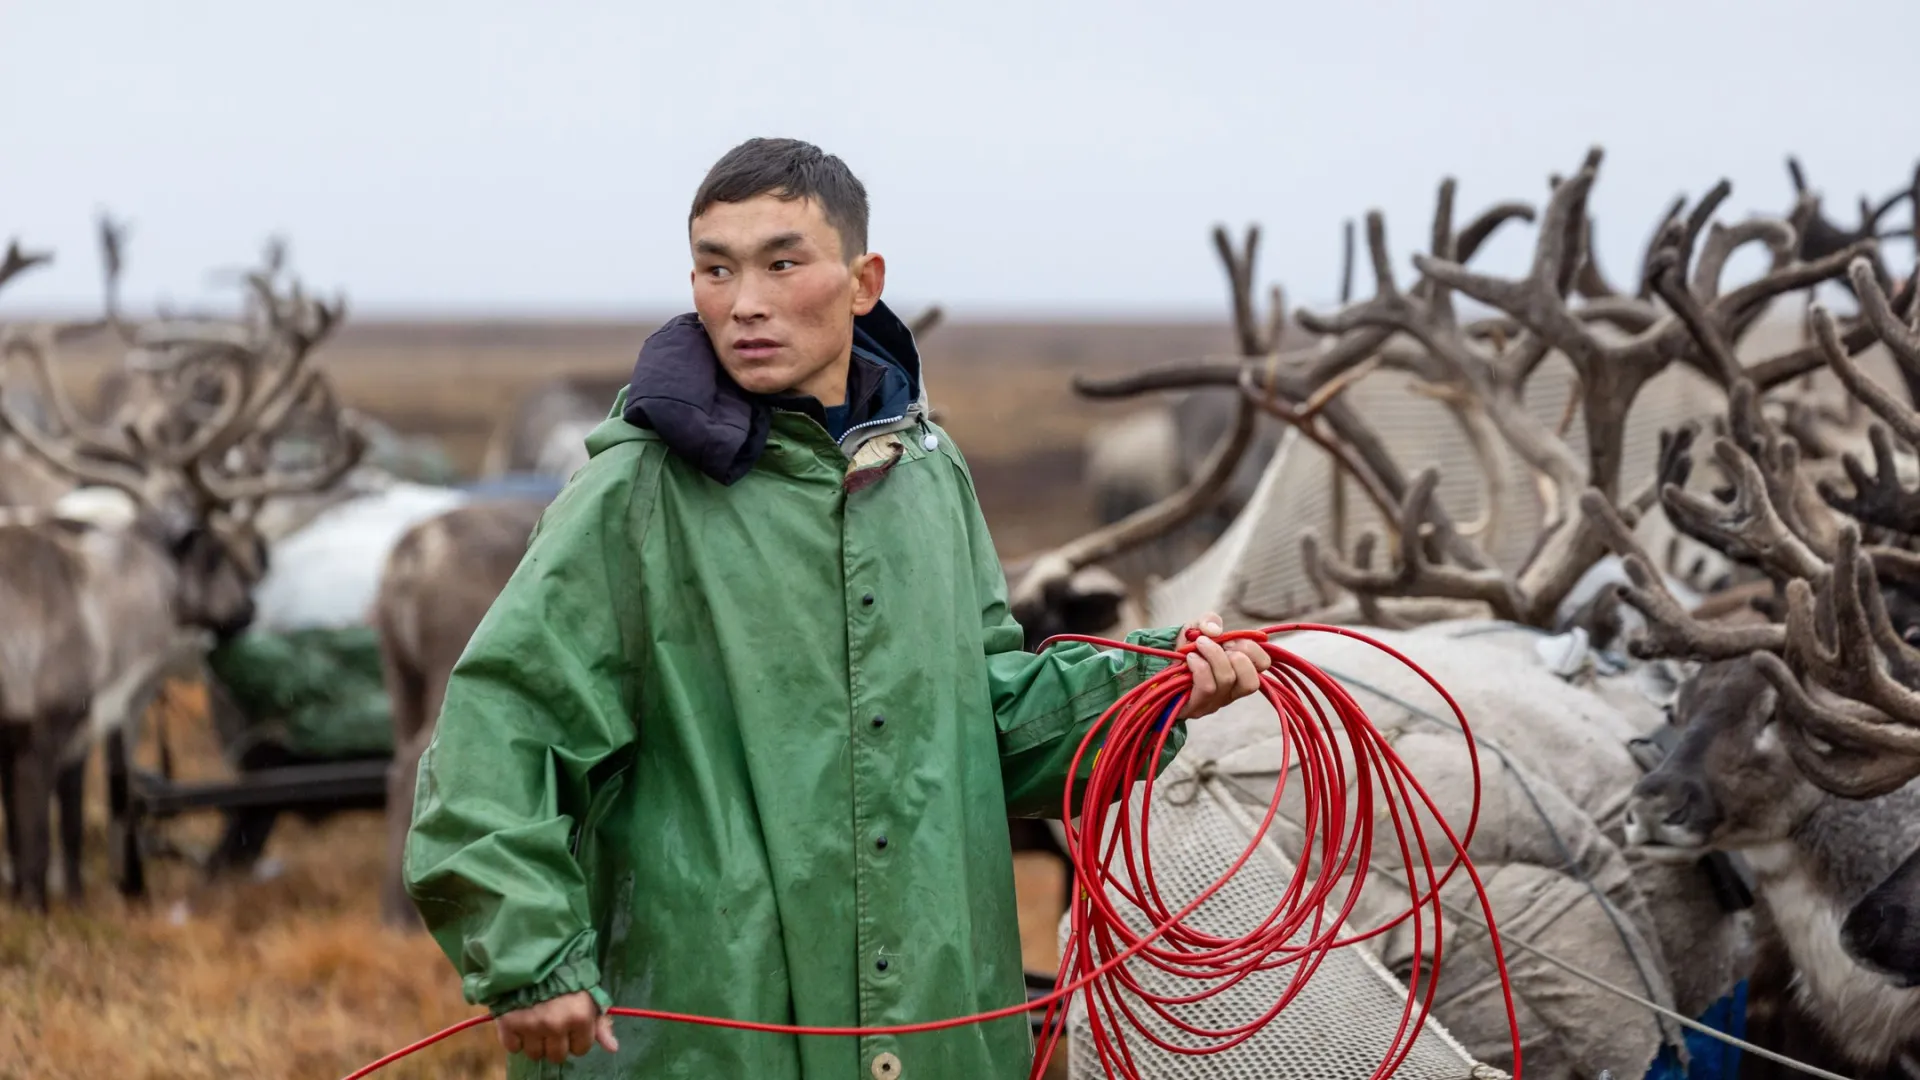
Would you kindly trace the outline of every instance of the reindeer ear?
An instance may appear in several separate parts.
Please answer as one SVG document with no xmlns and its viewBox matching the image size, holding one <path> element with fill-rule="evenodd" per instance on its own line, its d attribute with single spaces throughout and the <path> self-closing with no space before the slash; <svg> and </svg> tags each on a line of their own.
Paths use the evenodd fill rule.
<svg viewBox="0 0 1920 1080">
<path fill-rule="evenodd" d="M 1640 691 L 1653 703 L 1665 709 L 1672 709 L 1677 703 L 1681 688 L 1700 666 L 1693 662 L 1662 659 L 1643 663 L 1636 668 L 1636 678 Z"/>
</svg>

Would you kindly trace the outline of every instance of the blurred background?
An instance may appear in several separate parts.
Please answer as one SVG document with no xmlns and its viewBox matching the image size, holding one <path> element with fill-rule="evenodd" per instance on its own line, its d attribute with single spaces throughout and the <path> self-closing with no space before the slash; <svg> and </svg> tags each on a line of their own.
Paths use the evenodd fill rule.
<svg viewBox="0 0 1920 1080">
<path fill-rule="evenodd" d="M 1089 481 L 1089 438 L 1155 404 L 1085 400 L 1071 379 L 1238 352 L 1214 226 L 1261 228 L 1254 289 L 1282 286 L 1287 307 L 1332 312 L 1344 296 L 1346 228 L 1378 209 L 1403 284 L 1426 241 L 1438 184 L 1451 176 L 1467 209 L 1514 198 L 1536 204 L 1597 145 L 1606 155 L 1590 201 L 1595 263 L 1627 285 L 1668 203 L 1731 182 L 1721 219 L 1786 214 L 1797 198 L 1789 157 L 1840 222 L 1913 183 L 1919 132 L 1912 57 L 1920 10 L 1911 0 L 1628 0 L 1599 6 L 1494 0 L 1320 4 L 1259 2 L 869 4 L 742 1 L 725 5 L 337 1 L 323 5 L 0 1 L 0 237 L 54 257 L 0 293 L 0 325 L 88 320 L 102 309 L 101 214 L 125 225 L 120 305 L 128 313 L 238 311 L 235 276 L 280 237 L 290 271 L 312 294 L 345 298 L 345 318 L 314 356 L 347 405 L 381 425 L 384 451 L 419 483 L 455 485 L 538 468 L 538 435 L 515 434 L 537 395 L 571 387 L 602 411 L 649 329 L 689 306 L 686 208 L 711 161 L 748 136 L 798 136 L 841 156 L 868 186 L 872 248 L 888 256 L 887 301 L 906 318 L 940 309 L 923 341 L 933 404 L 972 462 L 1002 556 L 1016 561 L 1132 507 L 1104 500 Z M 40 921 L 0 906 L 0 1077 L 333 1076 L 468 1012 L 433 943 L 381 927 L 373 896 L 384 836 L 378 813 L 283 821 L 252 875 L 211 885 L 187 868 L 156 865 L 140 905 L 93 884 L 86 904 Z M 174 685 L 155 707 L 174 716 L 179 769 L 225 770 L 203 690 Z M 111 334 L 62 347 L 57 378 L 83 402 L 127 351 Z M 396 1076 L 493 1076 L 492 1039 L 475 1035 Z M 1475 268 L 1519 277 L 1533 255 L 1530 228 L 1498 232 Z M 1052 899 L 1031 912 L 1029 967 L 1052 968 Z M 180 844 L 213 843 L 221 823 L 190 819 L 173 833 Z M 1029 863 L 1022 888 L 1044 895 L 1058 885 L 1053 866 Z M 109 811 L 89 818 L 104 880 Z M 1745 248 L 1726 272 L 1741 281 L 1764 266 Z M 1363 239 L 1350 296 L 1371 295 Z M 1911 241 L 1890 236 L 1888 263 L 1911 266 Z"/>
</svg>

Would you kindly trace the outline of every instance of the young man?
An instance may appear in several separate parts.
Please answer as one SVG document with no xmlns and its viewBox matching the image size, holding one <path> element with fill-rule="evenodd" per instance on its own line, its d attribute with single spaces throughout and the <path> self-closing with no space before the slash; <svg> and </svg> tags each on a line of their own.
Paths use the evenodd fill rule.
<svg viewBox="0 0 1920 1080">
<path fill-rule="evenodd" d="M 866 247 L 867 195 L 842 162 L 801 141 L 754 139 L 723 156 L 699 188 L 689 220 L 694 307 L 646 340 L 629 387 L 588 442 L 591 456 L 545 513 L 520 566 L 475 633 L 448 685 L 433 742 L 423 757 L 404 870 L 410 896 L 463 979 L 465 997 L 492 1009 L 515 1076 L 978 1080 L 1025 1075 L 1032 1047 L 1024 1017 L 907 1037 L 803 1037 L 631 1020 L 614 1037 L 608 1004 L 808 1026 L 877 1026 L 941 1019 L 1016 1004 L 1024 995 L 1006 816 L 1056 814 L 1071 759 L 1091 721 L 1164 662 L 1074 645 L 1026 654 L 964 459 L 928 418 L 921 362 L 906 327 L 880 302 L 886 264 Z M 1269 657 L 1255 645 L 1202 640 L 1187 659 L 1196 684 L 1179 722 L 1253 692 Z M 1130 639 L 1172 648 L 1184 627 L 1135 632 Z M 1218 635 L 1216 615 L 1191 624 Z"/>
</svg>

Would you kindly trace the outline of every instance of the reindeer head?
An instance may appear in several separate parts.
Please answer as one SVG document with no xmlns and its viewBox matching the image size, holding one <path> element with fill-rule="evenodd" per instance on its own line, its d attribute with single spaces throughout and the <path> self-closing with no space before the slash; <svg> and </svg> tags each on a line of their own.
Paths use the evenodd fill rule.
<svg viewBox="0 0 1920 1080">
<path fill-rule="evenodd" d="M 108 320 L 128 343 L 130 386 L 114 414 L 101 424 L 88 421 L 74 408 L 51 369 L 57 333 L 12 331 L 0 337 L 0 357 L 10 371 L 23 366 L 56 424 L 44 426 L 25 413 L 16 394 L 0 393 L 0 422 L 10 426 L 33 453 L 80 484 L 114 488 L 130 497 L 136 509 L 134 527 L 169 555 L 175 568 L 176 621 L 230 636 L 253 619 L 252 590 L 266 571 L 266 547 L 253 523 L 263 503 L 271 497 L 325 489 L 353 466 L 364 453 L 367 441 L 336 400 L 329 383 L 309 362 L 312 351 L 339 320 L 341 305 L 309 300 L 296 284 L 283 292 L 276 281 L 279 259 L 275 251 L 266 269 L 247 275 L 248 301 L 239 320 L 162 322 L 134 329 L 121 324 L 109 293 Z M 117 263 L 117 246 L 109 232 L 109 283 Z M 307 461 L 296 460 L 304 438 Z"/>
<path fill-rule="evenodd" d="M 1707 849 L 1736 850 L 1786 839 L 1824 797 L 1801 773 L 1782 739 L 1775 717 L 1777 694 L 1752 663 L 1744 659 L 1708 663 L 1684 684 L 1673 711 L 1673 723 L 1681 729 L 1679 739 L 1667 757 L 1635 786 L 1627 811 L 1626 830 L 1629 842 L 1649 849 L 1670 848 L 1683 857 L 1694 858 Z"/>
</svg>

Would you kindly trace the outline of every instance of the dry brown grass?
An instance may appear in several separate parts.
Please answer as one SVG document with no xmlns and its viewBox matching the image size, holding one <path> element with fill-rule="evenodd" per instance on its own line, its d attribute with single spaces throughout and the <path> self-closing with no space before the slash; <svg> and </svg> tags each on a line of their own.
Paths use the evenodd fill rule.
<svg viewBox="0 0 1920 1080">
<path fill-rule="evenodd" d="M 228 1080 L 235 1077 L 333 1078 L 471 1014 L 450 966 L 429 937 L 388 932 L 378 922 L 376 888 L 385 837 L 380 819 L 369 813 L 344 814 L 319 824 L 280 821 L 266 855 L 283 869 L 271 880 L 231 880 L 210 886 L 179 861 L 150 863 L 150 900 L 129 905 L 108 884 L 103 783 L 97 760 L 89 789 L 87 895 L 77 910 L 58 905 L 50 918 L 29 917 L 0 904 L 0 1080 Z M 1111 371 L 1222 347 L 1216 327 L 1035 327 L 943 326 L 926 341 L 936 406 L 975 466 L 987 514 L 1004 549 L 1016 552 L 1071 535 L 1087 525 L 1087 502 L 1078 489 L 1078 440 L 1093 423 L 1120 410 L 1074 401 L 1067 382 L 1075 370 Z M 325 359 L 349 401 L 406 430 L 440 436 L 463 468 L 477 465 L 490 426 L 518 391 L 551 374 L 624 370 L 646 327 L 545 324 L 482 326 L 376 324 L 349 327 Z M 1053 971 L 1062 879 L 1050 861 L 1038 856 L 1018 860 L 1023 957 L 1036 970 Z M 382 1074 L 419 1080 L 500 1075 L 502 1056 L 489 1030 L 466 1033 Z M 178 686 L 165 705 L 165 726 L 182 776 L 224 775 L 200 695 Z M 218 819 L 203 814 L 170 823 L 166 834 L 183 846 L 212 844 Z M 114 357 L 103 351 L 70 354 L 65 375 L 85 387 Z"/>
<path fill-rule="evenodd" d="M 0 1080 L 229 1080 L 234 1077 L 334 1078 L 477 1012 L 462 1002 L 455 973 L 429 936 L 388 931 L 378 920 L 376 891 L 385 826 L 375 813 L 347 813 L 314 825 L 287 819 L 277 826 L 266 856 L 282 867 L 276 877 L 207 883 L 180 861 L 150 862 L 150 899 L 129 904 L 106 885 L 105 814 L 97 759 L 89 815 L 88 894 L 77 909 L 58 903 L 49 917 L 30 917 L 0 905 Z M 1034 970 L 1054 970 L 1062 877 L 1056 866 L 1042 856 L 1020 856 L 1016 866 L 1024 960 Z M 465 1032 L 383 1072 L 383 1077 L 441 1080 L 499 1075 L 503 1056 L 489 1029 Z M 183 776 L 221 774 L 211 731 L 190 690 L 176 696 L 165 723 Z M 170 823 L 166 835 L 184 846 L 212 843 L 218 822 L 204 814 Z"/>
</svg>

